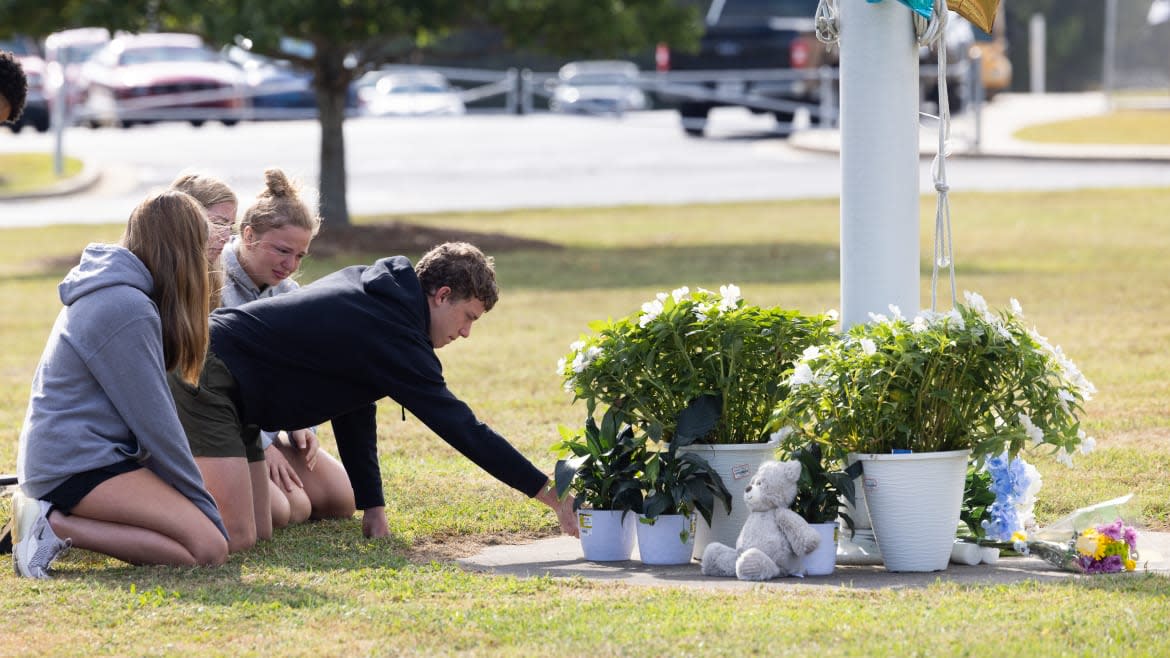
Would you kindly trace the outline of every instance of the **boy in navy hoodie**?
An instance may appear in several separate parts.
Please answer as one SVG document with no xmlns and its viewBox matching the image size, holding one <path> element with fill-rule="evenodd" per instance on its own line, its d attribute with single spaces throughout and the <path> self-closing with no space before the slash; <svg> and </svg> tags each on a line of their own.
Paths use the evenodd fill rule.
<svg viewBox="0 0 1170 658">
<path fill-rule="evenodd" d="M 558 500 L 548 478 L 501 436 L 476 418 L 470 408 L 447 389 L 436 350 L 470 333 L 472 324 L 495 305 L 498 295 L 492 260 L 468 243 L 446 243 L 425 254 L 414 267 L 405 256 L 385 257 L 372 265 L 345 267 L 294 292 L 215 311 L 211 317 L 211 345 L 203 382 L 197 395 L 178 396 L 180 414 L 195 452 L 210 455 L 207 445 L 216 444 L 239 459 L 255 453 L 259 430 L 313 426 L 331 420 L 340 456 L 353 487 L 357 509 L 364 509 L 363 534 L 368 537 L 389 536 L 376 445 L 376 402 L 385 396 L 394 399 L 457 450 L 500 481 L 554 509 L 563 532 L 575 536 L 578 531 L 571 499 Z M 217 501 L 233 538 L 254 519 L 252 500 Z"/>
</svg>

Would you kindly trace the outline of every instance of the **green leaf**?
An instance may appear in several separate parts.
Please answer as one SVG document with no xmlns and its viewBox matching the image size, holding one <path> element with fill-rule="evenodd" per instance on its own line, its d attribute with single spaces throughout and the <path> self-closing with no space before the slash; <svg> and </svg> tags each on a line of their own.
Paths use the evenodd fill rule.
<svg viewBox="0 0 1170 658">
<path fill-rule="evenodd" d="M 691 400 L 678 416 L 678 423 L 676 431 L 671 443 L 672 450 L 689 445 L 706 436 L 715 428 L 719 421 L 722 409 L 722 396 L 718 394 L 705 394 Z"/>
</svg>

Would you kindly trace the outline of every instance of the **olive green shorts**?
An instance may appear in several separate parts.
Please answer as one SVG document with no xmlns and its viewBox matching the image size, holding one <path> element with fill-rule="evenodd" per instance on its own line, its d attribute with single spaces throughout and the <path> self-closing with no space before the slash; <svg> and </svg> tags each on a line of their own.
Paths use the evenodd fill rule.
<svg viewBox="0 0 1170 658">
<path fill-rule="evenodd" d="M 208 351 L 198 388 L 193 387 L 172 372 L 167 376 L 182 424 L 194 457 L 246 457 L 248 462 L 259 462 L 264 460 L 259 427 L 241 423 L 237 407 L 237 383 L 221 359 Z"/>
</svg>

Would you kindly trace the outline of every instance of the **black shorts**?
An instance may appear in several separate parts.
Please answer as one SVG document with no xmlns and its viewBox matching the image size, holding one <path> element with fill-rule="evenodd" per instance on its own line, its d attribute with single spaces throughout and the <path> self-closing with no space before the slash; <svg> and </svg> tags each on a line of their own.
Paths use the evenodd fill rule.
<svg viewBox="0 0 1170 658">
<path fill-rule="evenodd" d="M 76 505 L 95 488 L 102 483 L 117 476 L 143 468 L 137 461 L 126 460 L 112 465 L 77 474 L 70 477 L 63 483 L 49 492 L 43 499 L 48 501 L 56 509 L 69 514 Z"/>
<path fill-rule="evenodd" d="M 168 374 L 168 382 L 193 455 L 197 457 L 246 457 L 248 462 L 264 461 L 264 453 L 260 443 L 260 429 L 254 425 L 243 425 L 240 420 L 237 405 L 237 383 L 222 360 L 209 351 L 204 366 L 198 387 L 193 387 L 173 373 Z"/>
</svg>

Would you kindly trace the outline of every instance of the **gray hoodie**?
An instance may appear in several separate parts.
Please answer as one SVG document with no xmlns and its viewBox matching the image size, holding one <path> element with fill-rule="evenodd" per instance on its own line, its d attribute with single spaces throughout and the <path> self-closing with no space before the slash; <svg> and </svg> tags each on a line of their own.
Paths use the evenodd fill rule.
<svg viewBox="0 0 1170 658">
<path fill-rule="evenodd" d="M 57 287 L 64 307 L 56 320 L 34 377 L 29 405 L 20 437 L 17 462 L 18 479 L 25 495 L 40 499 L 74 475 L 130 459 L 138 461 L 191 500 L 227 536 L 223 521 L 194 461 L 166 381 L 160 315 L 149 295 L 154 283 L 145 265 L 131 251 L 117 245 L 89 244 L 80 262 Z"/>
</svg>

